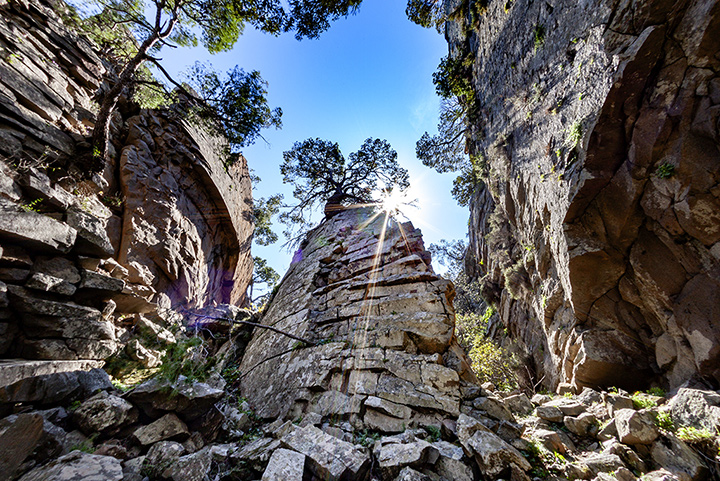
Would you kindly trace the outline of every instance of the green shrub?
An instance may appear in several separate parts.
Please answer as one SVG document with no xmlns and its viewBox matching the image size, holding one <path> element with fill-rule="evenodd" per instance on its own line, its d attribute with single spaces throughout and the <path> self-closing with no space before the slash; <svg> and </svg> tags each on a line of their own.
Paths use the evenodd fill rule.
<svg viewBox="0 0 720 481">
<path fill-rule="evenodd" d="M 658 427 L 667 431 L 674 431 L 675 427 L 671 416 L 669 412 L 665 411 L 660 411 L 662 412 L 658 412 L 655 423 Z"/>
<path fill-rule="evenodd" d="M 668 162 L 665 162 L 659 166 L 656 171 L 656 176 L 661 179 L 666 179 L 670 178 L 674 176 L 676 167 L 672 164 Z"/>
<path fill-rule="evenodd" d="M 175 382 L 181 375 L 186 377 L 188 381 L 204 381 L 209 377 L 216 362 L 214 358 L 210 357 L 208 352 L 204 345 L 204 341 L 199 337 L 190 337 L 192 338 L 181 340 L 168 347 L 163 358 L 163 363 L 159 370 L 159 376 L 171 382 Z"/>
<path fill-rule="evenodd" d="M 715 437 L 715 434 L 710 430 L 706 428 L 700 429 L 690 426 L 692 427 L 680 427 L 676 432 L 676 436 L 680 439 L 690 444 L 700 443 L 711 440 Z"/>
<path fill-rule="evenodd" d="M 645 409 L 655 407 L 657 406 L 657 402 L 646 394 L 638 391 L 631 395 L 632 402 L 635 409 Z"/>
</svg>

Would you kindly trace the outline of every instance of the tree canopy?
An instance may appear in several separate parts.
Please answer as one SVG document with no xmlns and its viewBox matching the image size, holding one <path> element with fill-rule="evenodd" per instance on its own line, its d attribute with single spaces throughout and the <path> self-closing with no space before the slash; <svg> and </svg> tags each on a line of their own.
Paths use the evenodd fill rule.
<svg viewBox="0 0 720 481">
<path fill-rule="evenodd" d="M 321 204 L 326 203 L 339 206 L 354 203 L 373 203 L 380 190 L 395 189 L 405 190 L 409 185 L 408 171 L 397 163 L 397 154 L 386 140 L 368 138 L 359 150 L 350 154 L 345 158 L 337 143 L 316 138 L 294 143 L 292 149 L 283 153 L 284 161 L 280 168 L 284 183 L 294 184 L 293 194 L 299 203 L 282 214 L 280 220 L 290 227 L 285 236 L 292 238 L 292 230 L 304 230 L 310 226 L 309 215 Z"/>
</svg>

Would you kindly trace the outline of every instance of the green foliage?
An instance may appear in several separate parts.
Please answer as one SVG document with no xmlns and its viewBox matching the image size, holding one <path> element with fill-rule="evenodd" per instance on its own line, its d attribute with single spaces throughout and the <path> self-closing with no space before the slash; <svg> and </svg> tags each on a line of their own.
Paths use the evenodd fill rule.
<svg viewBox="0 0 720 481">
<path fill-rule="evenodd" d="M 408 18 L 413 22 L 425 28 L 435 28 L 440 33 L 445 22 L 444 9 L 444 2 L 441 0 L 408 0 L 407 6 L 405 12 Z"/>
<path fill-rule="evenodd" d="M 193 110 L 194 115 L 205 122 L 215 133 L 226 136 L 231 146 L 231 151 L 235 152 L 240 148 L 253 144 L 262 129 L 273 127 L 279 129 L 282 125 L 282 112 L 280 108 L 270 109 L 267 103 L 267 83 L 263 80 L 258 71 L 246 72 L 237 66 L 222 77 L 211 66 L 196 62 L 188 74 L 189 81 L 202 100 Z M 237 160 L 238 156 L 229 156 L 229 163 Z"/>
<path fill-rule="evenodd" d="M 485 303 L 480 294 L 480 284 L 478 280 L 470 280 L 464 272 L 465 254 L 467 247 L 465 240 L 455 240 L 449 241 L 442 239 L 439 244 L 430 244 L 428 251 L 432 254 L 432 258 L 440 264 L 449 268 L 445 276 L 454 282 L 456 295 L 454 301 L 454 305 L 456 313 L 461 314 L 473 314 L 485 308 Z"/>
<path fill-rule="evenodd" d="M 632 402 L 635 409 L 643 409 L 655 407 L 657 406 L 657 402 L 651 397 L 650 397 L 644 393 L 638 391 L 631 395 Z"/>
<path fill-rule="evenodd" d="M 482 382 L 490 381 L 502 390 L 510 390 L 517 387 L 518 381 L 515 371 L 520 364 L 515 356 L 495 341 L 487 337 L 487 328 L 489 320 L 495 312 L 494 308 L 488 307 L 482 317 L 475 313 L 456 315 L 456 325 L 458 329 L 458 338 L 460 342 L 466 349 L 472 362 L 472 368 Z"/>
<path fill-rule="evenodd" d="M 677 437 L 687 443 L 692 444 L 700 443 L 714 439 L 715 435 L 712 431 L 706 428 L 699 429 L 693 426 L 687 427 L 681 427 L 677 429 L 676 434 Z"/>
<path fill-rule="evenodd" d="M 25 204 L 21 204 L 20 207 L 24 210 L 28 212 L 39 212 L 39 207 L 40 203 L 44 200 L 42 198 L 38 198 Z"/>
<path fill-rule="evenodd" d="M 283 176 L 283 182 L 293 184 L 295 188 L 293 194 L 299 203 L 281 214 L 279 220 L 289 227 L 284 234 L 290 239 L 294 237 L 293 233 L 301 232 L 310 227 L 309 214 L 321 204 L 329 201 L 337 205 L 373 202 L 373 196 L 378 194 L 381 190 L 388 191 L 396 188 L 402 190 L 409 187 L 408 171 L 398 165 L 396 152 L 386 140 L 368 138 L 358 151 L 350 154 L 347 158 L 342 154 L 337 143 L 316 138 L 294 143 L 292 149 L 283 153 L 284 161 L 280 169 Z"/>
<path fill-rule="evenodd" d="M 674 431 L 675 429 L 674 423 L 671 416 L 670 412 L 664 411 L 659 411 L 657 415 L 655 423 L 659 428 L 669 431 Z"/>
<path fill-rule="evenodd" d="M 565 143 L 569 148 L 573 149 L 579 144 L 582 139 L 583 134 L 582 121 L 577 121 L 569 128 L 567 137 Z"/>
<path fill-rule="evenodd" d="M 522 261 L 519 261 L 503 270 L 504 286 L 510 295 L 512 299 L 520 299 L 523 295 L 528 286 L 527 272 Z"/>
<path fill-rule="evenodd" d="M 267 302 L 280 278 L 280 276 L 272 267 L 268 265 L 266 260 L 255 255 L 253 258 L 254 264 L 253 273 L 249 289 L 248 297 L 253 305 L 258 307 Z M 260 296 L 253 298 L 253 291 L 258 284 L 265 284 L 266 288 L 266 292 Z"/>
<path fill-rule="evenodd" d="M 542 48 L 545 42 L 546 31 L 544 25 L 536 25 L 536 26 L 533 32 L 534 44 L 534 50 L 536 51 Z"/>
<path fill-rule="evenodd" d="M 97 433 L 91 435 L 87 438 L 81 442 L 71 447 L 70 447 L 69 451 L 75 451 L 75 450 L 90 454 L 92 454 L 95 450 L 94 442 L 98 435 Z"/>
<path fill-rule="evenodd" d="M 283 194 L 277 194 L 266 198 L 260 198 L 254 201 L 253 210 L 253 218 L 255 226 L 253 234 L 253 241 L 259 245 L 266 246 L 276 242 L 278 238 L 277 234 L 272 229 L 272 217 L 278 214 L 282 206 Z"/>
<path fill-rule="evenodd" d="M 176 382 L 181 375 L 186 377 L 188 382 L 197 381 L 203 381 L 207 379 L 211 373 L 212 367 L 216 364 L 216 359 L 210 357 L 208 352 L 204 345 L 204 341 L 199 337 L 191 337 L 187 339 L 180 340 L 175 344 L 170 345 L 165 352 L 162 360 L 163 362 L 158 372 L 159 376 L 171 382 Z"/>
<path fill-rule="evenodd" d="M 665 397 L 666 393 L 665 390 L 659 387 L 652 387 L 647 390 L 648 394 L 661 397 Z"/>
<path fill-rule="evenodd" d="M 436 93 L 441 97 L 447 99 L 458 96 L 465 105 L 470 105 L 474 102 L 475 94 L 472 82 L 472 67 L 474 59 L 471 53 L 468 56 L 464 58 L 459 56 L 454 57 L 449 55 L 442 58 L 437 70 L 433 74 L 433 82 L 436 87 Z"/>
<path fill-rule="evenodd" d="M 354 444 L 359 444 L 367 448 L 371 448 L 377 440 L 378 440 L 382 437 L 382 433 L 365 429 L 362 430 L 355 433 L 354 440 Z"/>
<path fill-rule="evenodd" d="M 668 162 L 665 162 L 659 166 L 656 171 L 656 176 L 661 179 L 666 179 L 670 178 L 674 176 L 676 171 L 676 167 L 672 164 Z"/>
<path fill-rule="evenodd" d="M 453 186 L 451 193 L 461 207 L 468 206 L 472 197 L 481 187 L 485 185 L 484 180 L 487 168 L 484 158 L 480 156 L 470 156 L 470 162 L 463 167 L 459 176 L 453 182 Z"/>
<path fill-rule="evenodd" d="M 439 427 L 432 425 L 425 425 L 427 426 L 423 426 L 423 428 L 427 433 L 429 437 L 429 442 L 436 442 L 440 440 L 441 438 L 441 431 Z"/>
</svg>

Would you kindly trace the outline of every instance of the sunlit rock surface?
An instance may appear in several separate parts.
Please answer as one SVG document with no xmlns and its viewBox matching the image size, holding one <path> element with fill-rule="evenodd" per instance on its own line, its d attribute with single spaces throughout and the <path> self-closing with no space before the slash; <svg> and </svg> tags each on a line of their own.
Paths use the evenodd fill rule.
<svg viewBox="0 0 720 481">
<path fill-rule="evenodd" d="M 426 423 L 459 414 L 461 383 L 474 381 L 466 360 L 454 338 L 453 285 L 432 272 L 428 253 L 424 249 L 420 232 L 409 223 L 400 224 L 369 208 L 347 210 L 326 221 L 308 235 L 295 256 L 295 261 L 284 278 L 262 322 L 267 325 L 315 343 L 309 347 L 285 335 L 266 329 L 257 329 L 242 361 L 242 393 L 262 418 L 296 418 L 306 413 L 343 418 L 358 426 L 386 432 L 399 432 L 412 423 Z"/>
<path fill-rule="evenodd" d="M 469 149 L 487 162 L 487 183 L 478 188 L 471 202 L 470 241 L 472 275 L 485 278 L 485 292 L 497 305 L 504 327 L 524 347 L 537 372 L 554 389 L 561 382 L 573 383 L 574 387 L 618 385 L 637 390 L 655 382 L 674 388 L 691 379 L 720 384 L 720 181 L 720 56 L 720 5 L 716 0 L 650 1 L 634 2 L 605 0 L 541 2 L 526 0 L 488 2 L 487 12 L 474 18 L 463 1 L 445 2 L 450 12 L 456 12 L 446 30 L 451 52 L 471 59 L 478 109 Z"/>
</svg>

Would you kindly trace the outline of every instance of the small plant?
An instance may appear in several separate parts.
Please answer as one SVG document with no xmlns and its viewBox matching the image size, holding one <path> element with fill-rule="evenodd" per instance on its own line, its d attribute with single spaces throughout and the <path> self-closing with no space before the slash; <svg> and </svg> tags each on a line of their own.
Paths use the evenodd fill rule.
<svg viewBox="0 0 720 481">
<path fill-rule="evenodd" d="M 631 395 L 632 402 L 635 409 L 645 409 L 655 407 L 657 406 L 657 402 L 653 399 L 644 393 L 638 391 Z"/>
<path fill-rule="evenodd" d="M 94 441 L 98 434 L 93 434 L 81 442 L 71 447 L 69 451 L 75 451 L 75 450 L 90 454 L 92 454 L 95 450 Z"/>
<path fill-rule="evenodd" d="M 582 127 L 582 121 L 578 121 L 573 124 L 568 131 L 568 136 L 567 136 L 565 144 L 572 149 L 578 145 L 582 139 L 583 132 Z"/>
<path fill-rule="evenodd" d="M 441 431 L 439 427 L 432 425 L 428 425 L 423 427 L 423 429 L 427 432 L 429 436 L 430 442 L 435 442 L 440 440 L 441 438 Z"/>
<path fill-rule="evenodd" d="M 28 212 L 39 212 L 39 208 L 38 210 L 39 205 L 43 200 L 42 198 L 38 198 L 26 204 L 22 204 L 21 207 L 24 210 Z"/>
<path fill-rule="evenodd" d="M 570 392 L 566 392 L 562 395 L 566 398 L 570 398 L 570 400 L 573 396 L 574 395 Z"/>
<path fill-rule="evenodd" d="M 534 32 L 534 51 L 536 52 L 543 47 L 545 40 L 546 31 L 544 26 L 540 25 L 536 25 Z"/>
<path fill-rule="evenodd" d="M 715 435 L 713 432 L 706 428 L 700 429 L 691 426 L 689 427 L 681 427 L 677 430 L 676 434 L 678 438 L 690 444 L 700 443 L 706 441 L 713 439 Z"/>
<path fill-rule="evenodd" d="M 667 179 L 673 177 L 675 174 L 676 167 L 672 164 L 668 162 L 665 162 L 659 166 L 656 171 L 656 176 L 660 179 Z"/>
<path fill-rule="evenodd" d="M 381 435 L 380 433 L 365 429 L 356 433 L 355 434 L 355 444 L 359 444 L 365 447 L 369 447 L 373 446 L 376 441 L 380 439 Z"/>
<path fill-rule="evenodd" d="M 675 427 L 671 416 L 669 412 L 665 411 L 660 411 L 662 412 L 658 412 L 655 423 L 658 427 L 667 431 L 674 431 Z"/>
<path fill-rule="evenodd" d="M 653 387 L 649 389 L 648 388 L 647 393 L 652 395 L 661 397 L 665 397 L 666 393 L 665 390 L 659 387 Z"/>
</svg>

